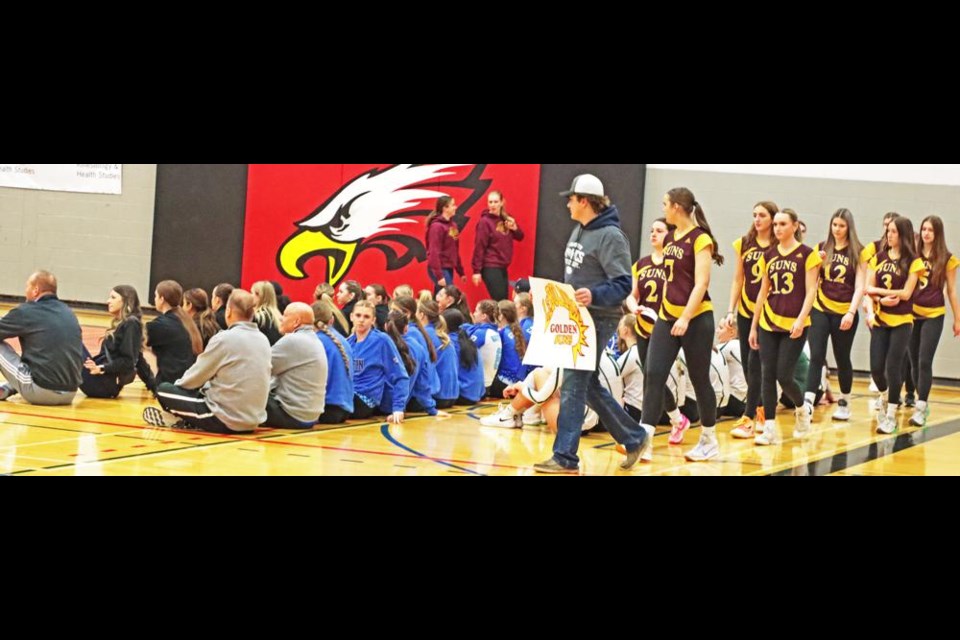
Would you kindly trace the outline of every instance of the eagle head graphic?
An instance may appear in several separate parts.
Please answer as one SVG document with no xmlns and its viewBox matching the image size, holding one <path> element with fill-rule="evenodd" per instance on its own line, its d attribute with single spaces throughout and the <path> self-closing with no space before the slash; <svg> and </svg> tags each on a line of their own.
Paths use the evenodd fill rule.
<svg viewBox="0 0 960 640">
<path fill-rule="evenodd" d="M 461 231 L 470 219 L 465 214 L 487 190 L 491 180 L 481 179 L 486 164 L 395 164 L 383 169 L 373 169 L 353 179 L 296 225 L 298 229 L 281 247 L 276 258 L 280 272 L 293 279 L 307 279 L 305 265 L 313 257 L 324 256 L 327 263 L 327 282 L 334 286 L 344 279 L 359 255 L 366 249 L 377 249 L 386 255 L 388 272 L 401 268 L 414 260 L 425 261 L 426 255 L 422 233 L 413 236 L 415 224 L 432 210 L 437 198 L 453 194 L 458 203 L 458 214 L 453 220 Z"/>
</svg>

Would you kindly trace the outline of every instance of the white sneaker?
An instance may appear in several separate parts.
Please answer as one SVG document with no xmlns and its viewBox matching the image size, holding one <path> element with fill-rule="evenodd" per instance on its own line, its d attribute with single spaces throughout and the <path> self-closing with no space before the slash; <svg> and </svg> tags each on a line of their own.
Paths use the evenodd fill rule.
<svg viewBox="0 0 960 640">
<path fill-rule="evenodd" d="M 646 443 L 640 457 L 642 462 L 653 462 L 653 442 L 655 434 L 655 428 L 644 425 L 640 425 L 645 429 L 647 437 Z"/>
<path fill-rule="evenodd" d="M 832 415 L 832 420 L 837 421 L 849 421 L 852 415 L 851 410 L 847 401 L 841 398 L 838 403 L 838 410 Z"/>
<path fill-rule="evenodd" d="M 481 426 L 512 429 L 517 428 L 522 428 L 523 424 L 521 415 L 515 412 L 510 404 L 504 404 L 500 403 L 497 412 L 491 415 L 481 418 L 480 422 Z"/>
<path fill-rule="evenodd" d="M 698 443 L 695 447 L 685 455 L 686 459 L 693 462 L 710 460 L 719 456 L 719 447 L 717 439 L 708 437 L 705 433 L 702 434 Z"/>
<path fill-rule="evenodd" d="M 890 434 L 894 433 L 898 428 L 897 420 L 884 415 L 881 420 L 878 421 L 877 430 L 879 433 Z"/>
<path fill-rule="evenodd" d="M 878 423 L 885 419 L 886 415 L 887 403 L 885 395 L 886 394 L 880 393 L 876 399 L 871 404 L 871 410 L 877 413 L 875 417 Z"/>
<path fill-rule="evenodd" d="M 811 430 L 811 424 L 813 407 L 805 403 L 796 409 L 796 424 L 793 434 L 793 438 L 800 439 L 808 436 Z"/>
<path fill-rule="evenodd" d="M 776 427 L 769 429 L 765 429 L 764 433 L 757 435 L 754 439 L 754 444 L 761 446 L 770 446 L 779 444 L 781 442 L 779 431 Z"/>
<path fill-rule="evenodd" d="M 541 406 L 535 405 L 526 410 L 522 415 L 522 424 L 529 426 L 538 426 L 545 423 L 542 416 Z"/>
<path fill-rule="evenodd" d="M 923 409 L 916 408 L 910 420 L 911 425 L 919 427 L 925 427 L 929 416 L 929 405 Z"/>
<path fill-rule="evenodd" d="M 178 416 L 155 407 L 149 406 L 144 409 L 142 415 L 142 419 L 148 424 L 152 426 L 163 427 L 176 427 L 180 426 L 181 420 Z"/>
<path fill-rule="evenodd" d="M 879 392 L 879 388 L 877 386 L 875 381 L 871 378 L 871 382 L 869 387 L 869 391 L 872 393 L 877 393 Z"/>
</svg>

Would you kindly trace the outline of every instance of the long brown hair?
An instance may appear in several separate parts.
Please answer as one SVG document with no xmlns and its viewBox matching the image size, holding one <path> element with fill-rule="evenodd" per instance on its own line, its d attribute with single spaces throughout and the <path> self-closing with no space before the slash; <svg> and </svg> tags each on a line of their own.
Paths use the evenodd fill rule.
<svg viewBox="0 0 960 640">
<path fill-rule="evenodd" d="M 425 226 L 427 230 L 427 236 L 429 236 L 429 228 L 433 221 L 439 217 L 441 217 L 445 208 L 455 199 L 450 196 L 442 196 L 437 199 L 434 210 L 427 216 Z"/>
<path fill-rule="evenodd" d="M 420 301 L 418 305 L 418 310 L 434 328 L 436 334 L 441 343 L 440 351 L 450 346 L 450 339 L 447 330 L 446 323 L 442 315 L 440 315 L 439 307 L 434 299 Z"/>
<path fill-rule="evenodd" d="M 419 331 L 426 343 L 430 360 L 435 363 L 437 360 L 436 350 L 430 337 L 420 323 L 416 316 L 418 309 L 418 304 L 412 297 L 402 296 L 393 299 L 392 303 L 394 307 L 404 312 L 408 319 L 408 323 L 412 323 L 415 328 Z"/>
<path fill-rule="evenodd" d="M 951 254 L 946 246 L 944 231 L 944 223 L 940 217 L 931 215 L 923 219 L 920 228 L 921 233 L 917 237 L 918 256 L 925 259 L 924 252 L 925 248 L 922 237 L 923 225 L 929 222 L 933 228 L 935 237 L 932 245 L 931 254 L 927 259 L 930 264 L 929 285 L 941 290 L 946 280 L 946 266 Z"/>
<path fill-rule="evenodd" d="M 109 328 L 106 332 L 105 337 L 113 335 L 121 324 L 130 318 L 134 318 L 140 324 L 142 330 L 142 316 L 138 294 L 135 288 L 129 285 L 118 285 L 111 290 L 117 294 L 123 302 L 119 316 L 113 319 Z"/>
<path fill-rule="evenodd" d="M 827 269 L 832 263 L 834 255 L 836 251 L 836 242 L 832 232 L 832 225 L 834 220 L 838 218 L 842 219 L 847 225 L 847 247 L 840 252 L 845 256 L 851 263 L 855 265 L 859 264 L 863 246 L 857 234 L 853 213 L 848 209 L 844 208 L 840 208 L 832 215 L 828 228 L 828 236 L 822 248 L 826 255 L 824 262 L 824 268 Z"/>
<path fill-rule="evenodd" d="M 517 308 L 514 302 L 503 300 L 497 303 L 498 311 L 500 315 L 506 323 L 514 337 L 516 350 L 521 360 L 524 358 L 527 346 L 526 336 L 518 322 Z"/>
<path fill-rule="evenodd" d="M 178 282 L 171 280 L 167 280 L 159 283 L 156 288 L 156 291 L 163 300 L 172 307 L 171 311 L 174 313 L 186 330 L 189 336 L 193 353 L 197 355 L 203 352 L 204 347 L 201 335 L 197 327 L 192 318 L 190 318 L 182 308 L 183 290 L 181 286 Z"/>
<path fill-rule="evenodd" d="M 384 332 L 393 341 L 397 348 L 408 374 L 412 375 L 416 368 L 416 363 L 402 334 L 407 330 L 408 321 L 407 316 L 403 311 L 395 309 L 389 312 L 387 321 L 384 326 Z"/>
<path fill-rule="evenodd" d="M 888 212 L 883 216 L 884 233 L 880 240 L 875 243 L 876 253 L 878 254 L 887 250 L 887 230 L 890 222 L 891 222 L 902 216 L 896 212 Z"/>
<path fill-rule="evenodd" d="M 772 220 L 780 210 L 777 204 L 771 201 L 762 201 L 755 204 L 754 209 L 761 207 L 767 211 L 771 219 L 770 241 L 772 246 L 779 243 L 772 230 Z M 741 245 L 741 251 L 746 250 L 752 243 L 756 242 L 758 235 L 755 223 L 751 225 L 748 232 L 743 238 Z"/>
<path fill-rule="evenodd" d="M 910 266 L 917 257 L 917 244 L 911 220 L 904 216 L 899 216 L 891 222 L 896 226 L 898 232 L 900 245 L 899 247 L 900 257 L 897 262 L 899 268 L 902 273 L 908 275 Z"/>
<path fill-rule="evenodd" d="M 790 208 L 784 208 L 778 213 L 787 215 L 791 218 L 792 222 L 797 225 L 794 235 L 794 237 L 799 243 L 803 243 L 803 238 L 802 231 L 800 227 L 800 221 L 798 213 L 794 210 Z"/>
<path fill-rule="evenodd" d="M 506 211 L 505 202 L 504 196 L 502 191 L 498 190 L 493 190 L 488 193 L 488 198 L 494 194 L 497 194 L 501 201 L 501 210 L 499 215 L 501 222 L 506 223 L 509 217 Z"/>
<path fill-rule="evenodd" d="M 720 252 L 718 242 L 707 221 L 705 213 L 702 207 L 696 200 L 695 195 L 688 189 L 683 187 L 679 187 L 670 190 L 667 194 L 671 202 L 681 207 L 712 240 L 711 254 L 715 264 L 719 266 L 723 265 L 724 259 Z"/>
<path fill-rule="evenodd" d="M 190 303 L 195 313 L 194 320 L 200 332 L 202 340 L 206 343 L 216 334 L 221 330 L 221 326 L 217 323 L 214 312 L 210 311 L 207 293 L 203 289 L 195 288 L 184 292 L 184 301 Z"/>
</svg>

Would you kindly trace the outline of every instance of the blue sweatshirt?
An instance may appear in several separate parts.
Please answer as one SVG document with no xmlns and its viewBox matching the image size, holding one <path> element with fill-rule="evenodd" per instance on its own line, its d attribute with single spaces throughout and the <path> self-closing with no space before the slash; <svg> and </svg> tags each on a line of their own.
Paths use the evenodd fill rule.
<svg viewBox="0 0 960 640">
<path fill-rule="evenodd" d="M 417 400 L 422 407 L 426 410 L 427 414 L 432 416 L 437 415 L 436 403 L 433 397 L 431 371 L 433 364 L 430 360 L 428 351 L 413 337 L 412 333 L 419 334 L 418 330 L 414 328 L 411 332 L 409 328 L 404 337 L 416 365 L 415 371 L 411 375 L 410 392 L 407 402 L 412 398 Z M 433 370 L 434 379 L 437 373 Z"/>
<path fill-rule="evenodd" d="M 349 362 L 349 367 L 345 365 L 340 351 L 330 337 L 321 331 L 317 331 L 317 336 L 321 343 L 327 356 L 328 368 L 328 374 L 326 388 L 326 405 L 339 407 L 351 413 L 354 409 L 353 360 L 353 352 L 347 339 L 337 335 Z"/>
<path fill-rule="evenodd" d="M 390 388 L 393 412 L 404 412 L 409 390 L 409 377 L 396 346 L 388 336 L 376 329 L 372 329 L 364 341 L 358 343 L 356 333 L 348 339 L 354 355 L 354 385 L 355 393 L 369 400 L 371 408 L 379 406 L 383 398 L 385 386 Z"/>
<path fill-rule="evenodd" d="M 505 384 L 513 384 L 525 378 L 525 369 L 516 347 L 516 340 L 511 327 L 507 326 L 499 330 L 502 347 L 502 355 L 497 373 L 498 379 Z"/>
<path fill-rule="evenodd" d="M 460 365 L 460 355 L 459 332 L 454 332 L 450 334 L 451 344 L 454 350 L 458 367 L 459 397 L 462 397 L 472 402 L 479 402 L 484 396 L 486 389 L 484 382 L 484 375 L 482 363 L 478 352 L 478 357 L 477 361 L 472 368 L 467 368 Z M 461 330 L 462 332 L 470 325 L 462 325 Z"/>
</svg>

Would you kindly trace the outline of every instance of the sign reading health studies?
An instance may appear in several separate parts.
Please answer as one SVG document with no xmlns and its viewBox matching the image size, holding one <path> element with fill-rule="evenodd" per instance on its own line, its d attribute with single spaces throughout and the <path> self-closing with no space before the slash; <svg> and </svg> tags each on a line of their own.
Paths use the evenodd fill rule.
<svg viewBox="0 0 960 640">
<path fill-rule="evenodd" d="M 573 288 L 569 285 L 541 278 L 530 278 L 531 292 L 535 312 L 531 339 L 522 363 L 526 365 L 581 370 L 594 370 L 597 359 L 597 350 L 595 326 L 587 309 L 576 302 Z"/>
<path fill-rule="evenodd" d="M 108 194 L 122 194 L 122 164 L 0 164 L 0 187 L 7 187 L 42 190 Z"/>
</svg>

